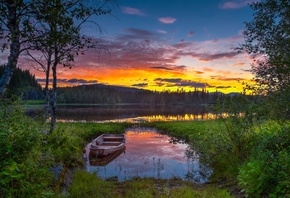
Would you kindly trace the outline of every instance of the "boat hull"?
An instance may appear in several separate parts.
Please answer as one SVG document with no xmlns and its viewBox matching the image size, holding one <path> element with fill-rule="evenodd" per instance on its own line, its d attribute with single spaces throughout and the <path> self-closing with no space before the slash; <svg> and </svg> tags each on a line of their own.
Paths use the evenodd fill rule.
<svg viewBox="0 0 290 198">
<path fill-rule="evenodd" d="M 103 134 L 92 141 L 89 148 L 92 155 L 99 156 L 109 155 L 110 154 L 122 149 L 124 149 L 125 145 L 125 135 L 123 134 Z"/>
</svg>

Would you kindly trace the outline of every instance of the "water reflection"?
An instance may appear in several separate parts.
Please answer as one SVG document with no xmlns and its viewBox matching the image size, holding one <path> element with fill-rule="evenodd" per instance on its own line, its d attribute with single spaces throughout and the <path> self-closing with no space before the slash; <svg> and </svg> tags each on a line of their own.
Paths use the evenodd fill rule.
<svg viewBox="0 0 290 198">
<path fill-rule="evenodd" d="M 92 166 L 105 166 L 107 165 L 122 154 L 123 153 L 125 153 L 126 147 L 121 148 L 121 149 L 107 155 L 99 156 L 97 156 L 94 152 L 88 151 L 89 152 L 89 156 L 88 161 L 89 159 L 89 165 Z"/>
<path fill-rule="evenodd" d="M 213 119 L 217 116 L 212 112 L 208 112 L 205 108 L 201 106 L 187 107 L 177 107 L 173 106 L 167 107 L 141 106 L 131 105 L 126 105 L 122 106 L 58 106 L 57 111 L 58 115 L 57 117 L 59 122 L 73 121 L 94 122 L 134 122 L 132 123 L 148 121 L 150 122 L 157 121 L 179 121 L 200 120 L 204 120 Z"/>
<path fill-rule="evenodd" d="M 137 176 L 142 177 L 169 178 L 176 177 L 200 183 L 206 182 L 212 171 L 207 167 L 199 163 L 198 157 L 192 149 L 187 144 L 174 141 L 175 143 L 171 143 L 172 140 L 169 136 L 160 134 L 154 129 L 137 127 L 126 130 L 126 152 L 121 154 L 118 157 L 108 164 L 104 166 L 96 166 L 96 164 L 91 165 L 89 159 L 87 162 L 87 170 L 90 172 L 95 172 L 99 177 L 104 178 L 117 177 L 120 181 L 132 178 Z"/>
</svg>

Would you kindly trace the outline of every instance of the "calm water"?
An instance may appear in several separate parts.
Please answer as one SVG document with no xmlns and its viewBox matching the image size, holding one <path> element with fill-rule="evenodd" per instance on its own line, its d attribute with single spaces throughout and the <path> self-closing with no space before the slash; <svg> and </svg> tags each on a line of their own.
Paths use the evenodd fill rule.
<svg viewBox="0 0 290 198">
<path fill-rule="evenodd" d="M 173 106 L 169 107 L 156 107 L 148 106 L 126 105 L 121 106 L 57 106 L 57 121 L 64 122 L 69 121 L 98 122 L 132 122 L 155 121 L 178 121 L 201 120 L 205 120 L 215 118 L 215 114 L 212 112 L 208 112 L 205 107 L 177 107 Z"/>
<path fill-rule="evenodd" d="M 115 159 L 105 166 L 99 166 L 87 160 L 86 167 L 88 172 L 95 173 L 100 177 L 106 179 L 106 178 L 117 177 L 119 181 L 129 179 L 136 176 L 143 177 L 168 178 L 176 177 L 199 183 L 205 183 L 212 172 L 209 168 L 199 163 L 198 156 L 197 157 L 187 144 L 174 141 L 168 136 L 160 134 L 156 129 L 148 128 L 142 128 L 138 127 L 136 128 L 130 128 L 126 130 L 126 149 Z"/>
</svg>

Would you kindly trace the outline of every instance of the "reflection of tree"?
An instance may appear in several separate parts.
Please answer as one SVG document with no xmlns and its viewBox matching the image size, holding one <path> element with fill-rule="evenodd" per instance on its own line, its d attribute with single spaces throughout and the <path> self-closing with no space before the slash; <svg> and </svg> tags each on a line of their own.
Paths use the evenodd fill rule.
<svg viewBox="0 0 290 198">
<path fill-rule="evenodd" d="M 212 170 L 207 166 L 199 162 L 199 155 L 194 149 L 191 145 L 186 148 L 185 155 L 187 158 L 187 172 L 185 175 L 185 179 L 198 183 L 202 183 L 206 182 L 209 177 L 212 173 Z"/>
<path fill-rule="evenodd" d="M 171 106 L 162 107 L 158 106 L 129 105 L 111 106 L 113 105 L 85 105 L 81 107 L 77 106 L 58 106 L 58 118 L 61 120 L 75 120 L 98 121 L 110 120 L 123 121 L 133 122 L 140 123 L 146 121 L 177 121 L 200 120 L 205 120 L 215 118 L 215 115 L 212 111 L 211 113 L 206 110 L 205 107 L 198 106 L 194 106 L 190 107 L 186 106 L 179 107 Z"/>
</svg>

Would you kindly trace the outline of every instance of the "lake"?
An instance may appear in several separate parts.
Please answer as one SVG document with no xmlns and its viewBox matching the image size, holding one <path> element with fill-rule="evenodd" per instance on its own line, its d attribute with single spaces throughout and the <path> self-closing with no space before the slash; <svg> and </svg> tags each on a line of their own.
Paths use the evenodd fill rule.
<svg viewBox="0 0 290 198">
<path fill-rule="evenodd" d="M 187 143 L 173 141 L 173 139 L 166 135 L 160 134 L 156 129 L 152 128 L 134 127 L 136 128 L 129 128 L 125 131 L 126 137 L 126 149 L 120 152 L 118 156 L 109 163 L 104 165 L 99 165 L 90 160 L 87 146 L 87 151 L 86 155 L 87 157 L 86 168 L 88 172 L 93 173 L 104 179 L 115 177 L 120 181 L 130 179 L 137 176 L 140 177 L 150 177 L 167 179 L 175 177 L 198 183 L 205 183 L 211 174 L 212 170 L 200 163 L 198 157 Z"/>
<path fill-rule="evenodd" d="M 76 121 L 87 122 L 128 122 L 159 121 L 178 121 L 201 120 L 213 119 L 217 116 L 213 112 L 209 111 L 203 106 L 151 106 L 129 105 L 64 105 L 62 106 L 57 106 L 57 122 L 65 122 L 69 121 L 72 122 Z"/>
</svg>

